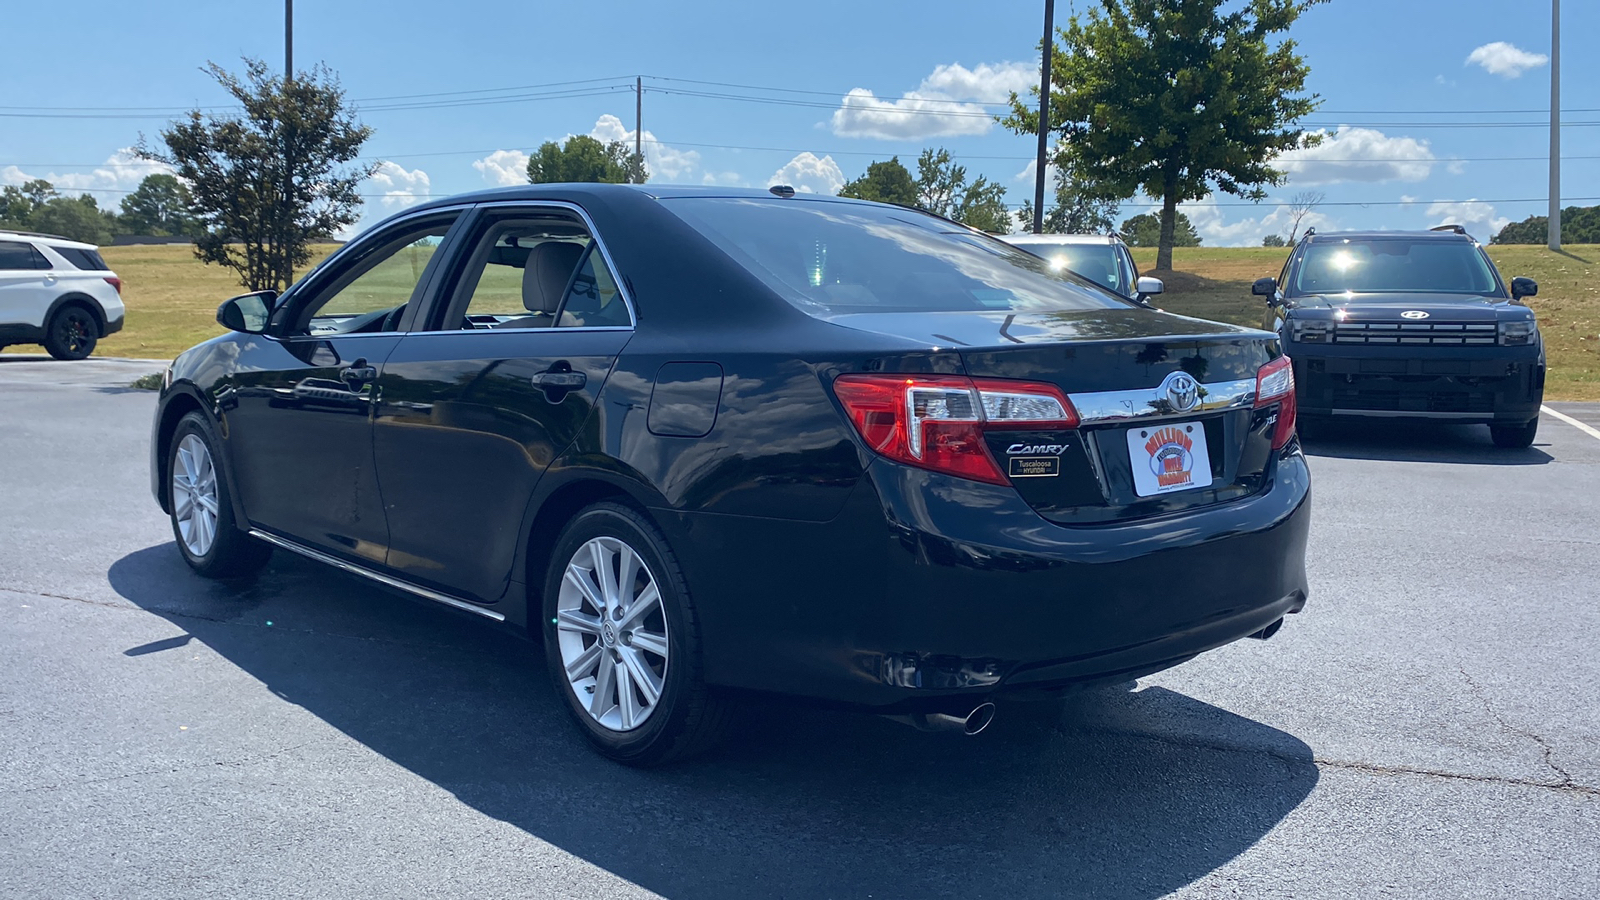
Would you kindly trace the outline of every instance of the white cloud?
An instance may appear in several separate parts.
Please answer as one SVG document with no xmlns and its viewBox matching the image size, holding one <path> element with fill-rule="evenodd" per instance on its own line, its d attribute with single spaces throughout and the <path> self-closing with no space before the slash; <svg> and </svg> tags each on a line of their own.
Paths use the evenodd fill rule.
<svg viewBox="0 0 1600 900">
<path fill-rule="evenodd" d="M 498 150 L 484 158 L 473 161 L 472 165 L 482 176 L 487 183 L 498 186 L 512 186 L 528 183 L 527 168 L 529 155 L 519 150 Z"/>
<path fill-rule="evenodd" d="M 418 203 L 429 194 L 431 185 L 429 176 L 421 169 L 409 171 L 395 163 L 384 160 L 369 179 L 370 185 L 381 194 L 381 203 L 387 209 L 401 209 Z"/>
<path fill-rule="evenodd" d="M 1224 212 L 1215 199 L 1180 204 L 1180 209 L 1190 220 L 1206 246 L 1242 246 L 1259 247 L 1264 237 L 1269 234 L 1288 236 L 1291 220 L 1287 204 L 1262 207 L 1267 210 L 1264 215 L 1227 222 Z M 1328 216 L 1313 210 L 1302 219 L 1299 227 L 1302 235 L 1307 227 L 1325 231 L 1334 226 L 1336 222 Z M 1160 210 L 1146 210 L 1158 215 Z"/>
<path fill-rule="evenodd" d="M 1021 92 L 1038 78 L 1038 69 L 1034 64 L 1022 62 L 1004 62 L 995 64 L 981 64 L 971 69 L 957 64 L 939 65 L 915 90 L 906 92 L 898 100 L 880 99 L 869 89 L 855 88 L 841 99 L 841 108 L 832 113 L 832 131 L 838 136 L 886 139 L 918 139 L 937 136 L 973 135 L 986 133 L 994 124 L 990 110 L 981 104 L 1003 102 L 1012 91 Z"/>
<path fill-rule="evenodd" d="M 1547 65 L 1550 60 L 1548 56 L 1523 50 L 1505 41 L 1496 41 L 1478 47 L 1472 51 L 1466 59 L 1464 65 L 1478 65 L 1488 72 L 1509 79 L 1518 78 L 1526 71 Z"/>
<path fill-rule="evenodd" d="M 698 151 L 677 149 L 658 141 L 654 134 L 646 128 L 642 136 L 642 151 L 645 157 L 646 168 L 652 180 L 673 182 L 686 181 L 698 165 L 700 157 Z M 631 149 L 634 143 L 635 131 L 627 129 L 619 118 L 606 113 L 598 119 L 589 135 L 603 143 L 622 142 Z"/>
<path fill-rule="evenodd" d="M 1464 226 L 1471 235 L 1485 243 L 1512 221 L 1508 217 L 1496 216 L 1493 205 L 1474 199 L 1462 202 L 1434 202 L 1427 208 L 1427 215 L 1435 220 L 1433 225 L 1458 224 Z"/>
<path fill-rule="evenodd" d="M 731 171 L 722 172 L 705 172 L 700 182 L 705 185 L 718 186 L 749 187 L 748 184 L 739 173 Z"/>
<path fill-rule="evenodd" d="M 127 192 L 137 187 L 144 178 L 153 174 L 172 173 L 172 168 L 162 163 L 138 159 L 132 148 L 121 148 L 108 157 L 103 165 L 86 172 L 54 173 L 28 173 L 15 166 L 0 167 L 0 184 L 20 184 L 38 177 L 48 181 L 61 193 L 71 195 L 86 193 L 94 196 L 101 209 L 116 209 Z"/>
<path fill-rule="evenodd" d="M 1322 130 L 1313 133 L 1324 135 L 1320 144 L 1290 151 L 1280 156 L 1276 165 L 1285 172 L 1293 183 L 1305 185 L 1350 182 L 1422 181 L 1429 177 L 1436 158 L 1427 141 L 1409 137 L 1389 136 L 1375 129 L 1341 126 L 1332 133 Z"/>
<path fill-rule="evenodd" d="M 798 192 L 836 195 L 846 182 L 839 165 L 829 156 L 818 157 L 810 152 L 802 152 L 774 173 L 768 181 L 768 185 L 786 184 L 794 187 Z"/>
</svg>

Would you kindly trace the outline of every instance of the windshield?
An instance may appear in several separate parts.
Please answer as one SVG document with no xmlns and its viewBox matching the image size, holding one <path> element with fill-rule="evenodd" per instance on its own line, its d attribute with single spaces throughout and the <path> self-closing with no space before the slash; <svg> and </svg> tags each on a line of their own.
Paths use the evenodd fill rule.
<svg viewBox="0 0 1600 900">
<path fill-rule="evenodd" d="M 1482 252 L 1475 246 L 1465 241 L 1380 239 L 1376 240 L 1314 243 L 1308 246 L 1294 277 L 1293 290 L 1294 294 L 1409 292 L 1452 293 L 1486 295 L 1499 293 L 1499 286 Z"/>
<path fill-rule="evenodd" d="M 1042 257 L 1055 268 L 1068 270 L 1096 284 L 1124 294 L 1129 292 L 1128 278 L 1124 276 L 1119 253 L 1112 244 L 1099 244 L 1067 243 L 1055 244 L 1036 242 L 1022 245 L 1023 249 Z"/>
<path fill-rule="evenodd" d="M 726 198 L 672 198 L 662 200 L 679 216 L 792 303 L 815 314 L 912 311 L 1042 311 L 1123 308 L 1130 304 L 1066 271 L 1056 271 L 1038 257 L 915 210 L 847 203 Z"/>
</svg>

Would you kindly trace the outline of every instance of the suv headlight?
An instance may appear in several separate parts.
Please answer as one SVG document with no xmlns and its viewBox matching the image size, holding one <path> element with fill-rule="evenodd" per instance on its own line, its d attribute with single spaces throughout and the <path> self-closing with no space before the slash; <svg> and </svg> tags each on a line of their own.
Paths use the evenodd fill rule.
<svg viewBox="0 0 1600 900">
<path fill-rule="evenodd" d="M 1322 320 L 1309 320 L 1305 321 L 1296 320 L 1292 321 L 1292 340 L 1296 342 L 1308 343 L 1317 342 L 1329 342 L 1329 336 L 1333 329 L 1333 323 Z"/>
<path fill-rule="evenodd" d="M 1516 345 L 1527 345 L 1533 343 L 1536 332 L 1536 321 L 1531 320 L 1500 321 L 1498 331 L 1500 344 L 1509 346 Z"/>
</svg>

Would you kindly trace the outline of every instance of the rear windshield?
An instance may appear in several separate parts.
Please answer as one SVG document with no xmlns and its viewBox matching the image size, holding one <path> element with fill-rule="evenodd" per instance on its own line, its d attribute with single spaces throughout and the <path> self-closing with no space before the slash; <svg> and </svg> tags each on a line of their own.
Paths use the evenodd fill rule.
<svg viewBox="0 0 1600 900">
<path fill-rule="evenodd" d="M 104 271 L 108 269 L 103 259 L 96 250 L 65 247 L 58 247 L 51 248 L 70 262 L 76 269 L 90 271 Z"/>
<path fill-rule="evenodd" d="M 1405 292 L 1431 292 L 1487 295 L 1499 293 L 1499 286 L 1483 254 L 1476 246 L 1464 241 L 1382 239 L 1378 240 L 1313 243 L 1308 246 L 1293 279 L 1293 294 Z"/>
<path fill-rule="evenodd" d="M 817 314 L 912 311 L 1047 311 L 1128 307 L 1130 303 L 1064 270 L 1054 270 L 1044 259 L 914 210 L 838 202 L 719 198 L 667 198 L 670 209 L 792 303 Z"/>
</svg>

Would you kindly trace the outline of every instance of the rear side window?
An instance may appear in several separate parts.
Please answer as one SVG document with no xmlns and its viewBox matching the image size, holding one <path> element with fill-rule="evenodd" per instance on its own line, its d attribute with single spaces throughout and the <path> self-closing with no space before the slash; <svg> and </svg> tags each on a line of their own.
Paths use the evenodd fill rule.
<svg viewBox="0 0 1600 900">
<path fill-rule="evenodd" d="M 725 198 L 673 198 L 660 201 L 791 303 L 813 314 L 916 311 L 1042 311 L 1126 308 L 1130 303 L 1063 269 L 1057 270 L 1040 257 L 941 219 L 909 209 L 826 201 Z"/>
<path fill-rule="evenodd" d="M 62 247 L 55 247 L 54 250 L 68 261 L 74 268 L 87 271 L 107 271 L 108 267 L 97 250 Z"/>
<path fill-rule="evenodd" d="M 49 263 L 30 243 L 11 241 L 0 241 L 0 270 L 34 270 L 51 268 Z"/>
</svg>

